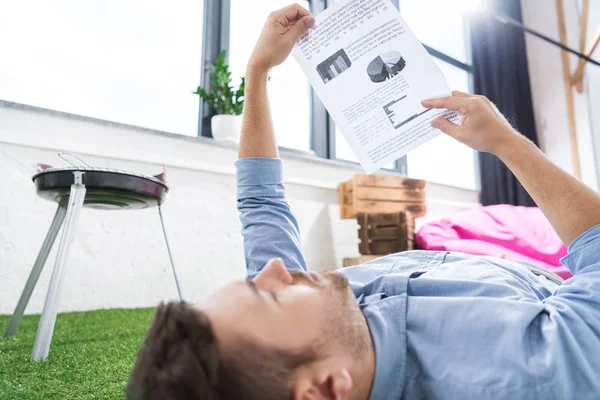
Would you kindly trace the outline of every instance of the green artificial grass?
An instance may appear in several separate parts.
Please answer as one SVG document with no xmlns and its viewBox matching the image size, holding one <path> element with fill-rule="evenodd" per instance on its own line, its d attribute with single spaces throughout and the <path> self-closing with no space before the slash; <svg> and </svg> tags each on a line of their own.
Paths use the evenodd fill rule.
<svg viewBox="0 0 600 400">
<path fill-rule="evenodd" d="M 154 313 L 154 309 L 114 309 L 85 312 L 58 314 L 48 359 L 42 362 L 31 362 L 31 355 L 40 315 L 25 316 L 15 336 L 6 339 L 3 335 L 9 320 L 9 316 L 0 316 L 0 399 L 124 399 L 124 390 L 139 347 L 144 338 Z"/>
</svg>

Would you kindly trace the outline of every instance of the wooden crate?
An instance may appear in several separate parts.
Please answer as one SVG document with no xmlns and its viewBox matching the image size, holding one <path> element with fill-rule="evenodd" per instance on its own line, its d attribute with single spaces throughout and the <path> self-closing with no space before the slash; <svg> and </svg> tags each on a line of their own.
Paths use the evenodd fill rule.
<svg viewBox="0 0 600 400">
<path fill-rule="evenodd" d="M 375 255 L 377 256 L 368 256 L 352 257 L 348 257 L 343 259 L 343 268 L 353 266 L 360 265 L 378 258 L 382 256 Z"/>
<path fill-rule="evenodd" d="M 376 214 L 366 213 L 359 213 L 357 216 L 357 221 L 359 225 L 359 253 L 363 255 L 385 255 L 414 249 L 414 220 L 411 214 L 407 212 L 398 212 L 385 214 L 381 213 Z"/>
<path fill-rule="evenodd" d="M 352 180 L 340 184 L 338 190 L 341 214 L 342 219 L 356 218 L 358 213 L 384 213 L 409 212 L 415 217 L 424 216 L 426 211 L 425 202 L 425 181 L 400 177 L 390 176 L 364 175 L 356 175 Z"/>
</svg>

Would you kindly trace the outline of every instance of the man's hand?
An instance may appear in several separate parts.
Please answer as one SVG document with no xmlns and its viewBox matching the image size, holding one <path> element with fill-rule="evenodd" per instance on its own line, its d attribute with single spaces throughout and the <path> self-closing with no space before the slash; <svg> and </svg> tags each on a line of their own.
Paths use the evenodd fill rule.
<svg viewBox="0 0 600 400">
<path fill-rule="evenodd" d="M 249 61 L 248 68 L 246 73 L 245 100 L 242 129 L 239 151 L 239 158 L 259 157 L 274 158 L 278 157 L 278 151 L 267 96 L 267 90 L 268 70 L 280 64 L 287 58 L 298 39 L 312 26 L 314 26 L 315 20 L 308 10 L 294 4 L 270 14 Z"/>
<path fill-rule="evenodd" d="M 422 103 L 423 107 L 454 110 L 464 114 L 462 126 L 457 125 L 446 119 L 440 118 L 433 121 L 431 125 L 464 144 L 478 151 L 493 153 L 497 155 L 504 148 L 508 146 L 512 139 L 521 135 L 515 131 L 505 118 L 498 110 L 494 104 L 485 97 L 472 95 L 454 90 L 453 96 L 438 99 L 424 100 Z"/>
<path fill-rule="evenodd" d="M 430 108 L 445 108 L 463 113 L 465 117 L 462 127 L 444 119 L 438 119 L 432 122 L 432 125 L 452 137 L 478 151 L 491 152 L 500 158 L 515 175 L 544 213 L 564 243 L 568 245 L 576 238 L 591 227 L 600 224 L 600 196 L 588 187 L 561 169 L 549 160 L 545 156 L 532 142 L 514 130 L 493 104 L 484 96 L 474 96 L 460 92 L 453 92 L 453 97 L 422 101 L 422 106 Z"/>
<path fill-rule="evenodd" d="M 310 12 L 297 4 L 294 4 L 270 14 L 267 20 L 253 52 L 248 65 L 248 69 L 260 73 L 265 72 L 282 63 L 289 55 L 297 40 L 311 28 L 315 24 L 315 20 Z"/>
</svg>

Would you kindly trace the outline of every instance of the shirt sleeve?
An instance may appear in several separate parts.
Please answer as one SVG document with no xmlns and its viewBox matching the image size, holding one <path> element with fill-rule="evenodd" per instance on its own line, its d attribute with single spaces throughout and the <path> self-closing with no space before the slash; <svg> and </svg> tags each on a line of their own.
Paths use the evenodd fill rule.
<svg viewBox="0 0 600 400">
<path fill-rule="evenodd" d="M 574 276 L 589 266 L 597 265 L 600 261 L 600 225 L 597 225 L 579 236 L 576 240 L 572 242 L 568 249 L 568 254 L 562 258 L 561 263 L 570 270 Z"/>
<path fill-rule="evenodd" d="M 558 288 L 554 295 L 545 299 L 547 315 L 543 320 L 546 326 L 542 325 L 541 335 L 548 335 L 551 331 L 556 339 L 555 347 L 551 350 L 556 362 L 562 364 L 557 369 L 566 376 L 571 376 L 570 382 L 565 382 L 564 394 L 579 383 L 584 387 L 593 380 L 596 390 L 600 390 L 600 358 L 598 354 L 600 347 L 600 224 L 579 236 L 569 247 L 568 254 L 560 261 L 575 275 Z"/>
<path fill-rule="evenodd" d="M 242 224 L 242 233 L 244 240 L 244 248 L 248 277 L 252 277 L 259 273 L 269 259 L 276 258 L 282 258 L 288 270 L 307 270 L 301 248 L 299 228 L 296 220 L 285 197 L 285 189 L 283 185 L 283 164 L 280 159 L 268 158 L 246 158 L 236 161 L 237 175 L 237 204 Z"/>
</svg>

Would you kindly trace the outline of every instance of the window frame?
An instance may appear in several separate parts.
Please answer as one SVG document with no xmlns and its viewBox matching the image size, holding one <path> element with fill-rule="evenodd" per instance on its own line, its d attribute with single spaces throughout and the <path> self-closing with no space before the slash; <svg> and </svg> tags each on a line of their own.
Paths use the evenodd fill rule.
<svg viewBox="0 0 600 400">
<path fill-rule="evenodd" d="M 229 53 L 230 45 L 230 30 L 231 0 L 204 0 L 202 55 L 200 77 L 201 86 L 208 90 L 210 89 L 210 74 L 212 63 L 222 49 Z M 336 134 L 335 123 L 313 89 L 311 87 L 310 92 L 311 128 L 309 133 L 311 152 L 322 158 L 336 160 Z M 463 62 L 433 47 L 423 44 L 430 55 L 468 73 L 469 79 L 469 88 L 473 88 L 473 69 L 471 64 Z M 210 120 L 214 114 L 206 104 L 200 98 L 198 125 L 198 136 L 212 137 Z M 327 8 L 331 0 L 307 0 L 312 14 L 318 14 Z M 407 156 L 396 161 L 394 170 L 404 175 L 409 175 Z M 471 61 L 468 31 L 469 27 L 467 22 L 465 35 L 467 48 L 467 58 Z M 394 6 L 400 10 L 401 0 L 391 0 Z M 479 187 L 479 169 L 476 164 L 476 179 Z"/>
<path fill-rule="evenodd" d="M 202 53 L 200 76 L 200 85 L 207 90 L 211 90 L 211 84 L 210 73 L 212 69 L 212 64 L 217 58 L 221 51 L 225 50 L 228 58 L 229 52 L 230 36 L 230 24 L 231 4 L 230 0 L 204 0 L 203 24 Z M 201 97 L 199 102 L 198 123 L 198 136 L 202 136 L 212 138 L 211 125 L 211 119 L 215 114 Z"/>
</svg>

